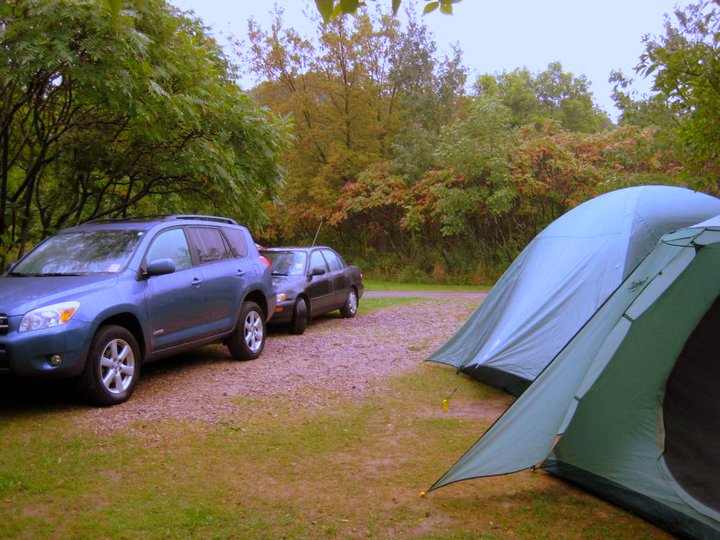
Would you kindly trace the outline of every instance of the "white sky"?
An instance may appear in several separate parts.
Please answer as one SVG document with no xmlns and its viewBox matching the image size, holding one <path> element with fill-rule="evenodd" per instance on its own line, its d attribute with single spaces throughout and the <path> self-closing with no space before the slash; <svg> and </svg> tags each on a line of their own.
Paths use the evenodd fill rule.
<svg viewBox="0 0 720 540">
<path fill-rule="evenodd" d="M 611 98 L 612 87 L 608 80 L 611 71 L 617 69 L 634 78 L 634 68 L 644 50 L 642 39 L 645 34 L 664 35 L 664 14 L 671 14 L 676 6 L 688 6 L 688 0 L 465 0 L 455 6 L 455 15 L 447 16 L 436 12 L 424 17 L 423 21 L 433 34 L 440 55 L 449 53 L 451 43 L 458 43 L 463 53 L 464 64 L 469 70 L 469 83 L 483 73 L 498 73 L 526 66 L 533 74 L 546 69 L 550 62 L 561 61 L 564 71 L 586 76 L 590 81 L 595 102 L 613 118 L 618 115 Z M 169 0 L 182 10 L 192 10 L 212 31 L 221 44 L 229 34 L 246 40 L 248 19 L 252 18 L 264 28 L 269 29 L 273 0 Z M 281 0 L 276 3 L 283 8 L 285 25 L 295 28 L 301 35 L 312 36 L 312 25 L 306 13 L 315 12 L 313 0 Z M 639 81 L 635 88 L 646 93 L 650 81 Z M 243 80 L 243 86 L 250 87 L 256 82 L 252 79 Z M 374 0 L 389 8 L 392 0 Z M 424 2 L 416 2 L 418 18 Z M 410 1 L 403 0 L 402 11 Z"/>
</svg>

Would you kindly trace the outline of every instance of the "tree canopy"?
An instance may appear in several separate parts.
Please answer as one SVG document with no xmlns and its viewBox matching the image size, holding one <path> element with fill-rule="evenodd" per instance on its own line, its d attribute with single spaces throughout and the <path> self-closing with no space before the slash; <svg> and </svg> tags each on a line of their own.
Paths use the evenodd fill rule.
<svg viewBox="0 0 720 540">
<path fill-rule="evenodd" d="M 614 129 L 608 116 L 595 106 L 587 78 L 565 72 L 558 61 L 536 74 L 522 68 L 510 72 L 480 75 L 468 94 L 461 50 L 454 50 L 450 57 L 438 58 L 436 42 L 421 21 L 413 17 L 403 26 L 396 18 L 359 12 L 354 18 L 333 18 L 313 35 L 303 36 L 284 26 L 280 12 L 267 30 L 251 22 L 249 66 L 261 81 L 252 93 L 259 103 L 293 120 L 293 139 L 286 155 L 287 181 L 269 210 L 272 225 L 263 231 L 263 241 L 271 243 L 309 243 L 322 222 L 324 241 L 338 246 L 350 256 L 381 272 L 395 272 L 402 266 L 406 276 L 460 274 L 485 281 L 504 268 L 524 245 L 553 219 L 592 196 L 615 188 L 647 182 L 672 183 L 676 170 L 664 160 L 651 127 Z"/>
<path fill-rule="evenodd" d="M 261 217 L 261 201 L 274 193 L 281 175 L 279 158 L 284 142 L 282 124 L 268 111 L 258 108 L 234 82 L 233 70 L 215 41 L 206 34 L 200 22 L 183 16 L 163 0 L 131 0 L 118 18 L 109 17 L 106 2 L 87 0 L 20 0 L 0 5 L 0 86 L 3 98 L 0 109 L 0 238 L 4 250 L 14 247 L 22 252 L 27 242 L 49 234 L 60 227 L 93 218 L 146 211 L 166 213 L 175 209 L 206 211 L 217 208 L 254 223 Z"/>
<path fill-rule="evenodd" d="M 366 269 L 400 279 L 451 279 L 486 283 L 498 275 L 531 238 L 554 219 L 592 196 L 626 186 L 651 183 L 688 185 L 712 193 L 720 192 L 720 84 L 718 3 L 702 0 L 668 15 L 664 35 L 647 37 L 636 75 L 653 78 L 653 93 L 639 99 L 629 91 L 631 79 L 614 72 L 616 104 L 622 113 L 617 126 L 595 104 L 587 79 L 554 62 L 536 74 L 523 67 L 478 77 L 470 84 L 460 48 L 443 56 L 419 13 L 409 10 L 407 22 L 394 17 L 401 2 L 391 1 L 385 14 L 364 9 L 361 1 L 318 0 L 316 4 L 325 21 L 307 36 L 285 26 L 280 9 L 268 29 L 250 21 L 246 54 L 234 66 L 200 23 L 160 0 L 129 0 L 121 5 L 111 0 L 18 0 L 0 4 L 0 238 L 4 257 L 62 226 L 95 217 L 176 211 L 226 213 L 250 223 L 263 243 L 310 243 L 322 223 L 322 238 Z M 259 83 L 247 94 L 234 83 L 241 66 L 255 74 Z M 455 2 L 424 2 L 424 11 L 451 11 Z"/>
<path fill-rule="evenodd" d="M 576 77 L 572 74 L 564 72 L 560 62 L 552 62 L 546 70 L 534 75 L 524 68 L 497 75 L 485 75 L 478 78 L 475 88 L 478 93 L 492 96 L 500 100 L 512 113 L 511 124 L 516 127 L 528 124 L 541 124 L 550 119 L 556 121 L 563 127 L 569 130 L 590 133 L 609 128 L 612 121 L 594 103 L 587 78 L 583 76 Z"/>
</svg>

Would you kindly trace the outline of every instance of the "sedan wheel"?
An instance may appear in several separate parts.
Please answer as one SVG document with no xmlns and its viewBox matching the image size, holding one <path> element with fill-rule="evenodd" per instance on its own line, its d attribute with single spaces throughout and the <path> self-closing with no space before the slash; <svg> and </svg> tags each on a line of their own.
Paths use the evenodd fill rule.
<svg viewBox="0 0 720 540">
<path fill-rule="evenodd" d="M 308 316 L 307 311 L 307 305 L 305 299 L 301 298 L 298 298 L 294 310 L 293 318 L 289 326 L 289 330 L 290 334 L 300 335 L 304 333 L 307 323 Z"/>
<path fill-rule="evenodd" d="M 266 333 L 265 332 L 265 320 L 264 313 L 256 303 L 252 302 L 245 302 L 242 306 L 241 312 L 237 328 L 227 343 L 230 352 L 234 358 L 242 360 L 251 360 L 259 357 L 264 347 Z"/>
<path fill-rule="evenodd" d="M 98 405 L 113 405 L 126 401 L 133 392 L 140 374 L 140 361 L 139 348 L 133 335 L 125 328 L 118 326 L 108 326 L 100 329 L 93 340 L 83 373 L 80 380 L 82 390 L 91 402 Z"/>
<path fill-rule="evenodd" d="M 358 306 L 358 298 L 355 289 L 351 289 L 348 294 L 347 298 L 346 303 L 340 310 L 342 317 L 347 318 L 351 318 L 355 316 L 357 312 Z"/>
</svg>

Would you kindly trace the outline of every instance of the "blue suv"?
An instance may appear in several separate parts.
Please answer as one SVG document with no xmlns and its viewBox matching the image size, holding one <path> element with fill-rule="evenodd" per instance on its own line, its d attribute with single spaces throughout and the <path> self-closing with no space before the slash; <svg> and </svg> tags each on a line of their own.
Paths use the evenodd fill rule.
<svg viewBox="0 0 720 540">
<path fill-rule="evenodd" d="M 196 215 L 174 215 L 157 217 L 93 221 L 61 231 L 43 241 L 0 278 L 0 374 L 66 378 L 77 377 L 81 389 L 91 403 L 110 406 L 128 400 L 138 381 L 143 363 L 214 342 L 224 342 L 234 358 L 245 360 L 258 358 L 263 349 L 266 335 L 265 325 L 274 312 L 275 302 L 269 261 L 260 255 L 248 230 L 231 219 Z"/>
</svg>

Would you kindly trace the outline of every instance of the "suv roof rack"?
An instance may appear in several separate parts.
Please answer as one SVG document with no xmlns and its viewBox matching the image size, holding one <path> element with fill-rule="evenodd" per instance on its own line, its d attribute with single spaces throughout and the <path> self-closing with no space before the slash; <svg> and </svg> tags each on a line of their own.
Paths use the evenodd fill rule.
<svg viewBox="0 0 720 540">
<path fill-rule="evenodd" d="M 176 219 L 199 220 L 215 221 L 223 223 L 232 224 L 237 225 L 237 221 L 231 218 L 221 217 L 217 216 L 194 214 L 171 214 L 173 215 L 164 216 L 163 219 L 168 220 Z"/>
<path fill-rule="evenodd" d="M 173 214 L 169 215 L 157 215 L 139 216 L 120 218 L 104 218 L 91 220 L 83 223 L 95 223 L 99 224 L 103 223 L 143 221 L 150 221 L 157 220 L 168 221 L 177 219 L 213 221 L 223 223 L 236 225 L 238 224 L 235 219 L 217 216 L 194 214 Z"/>
</svg>

